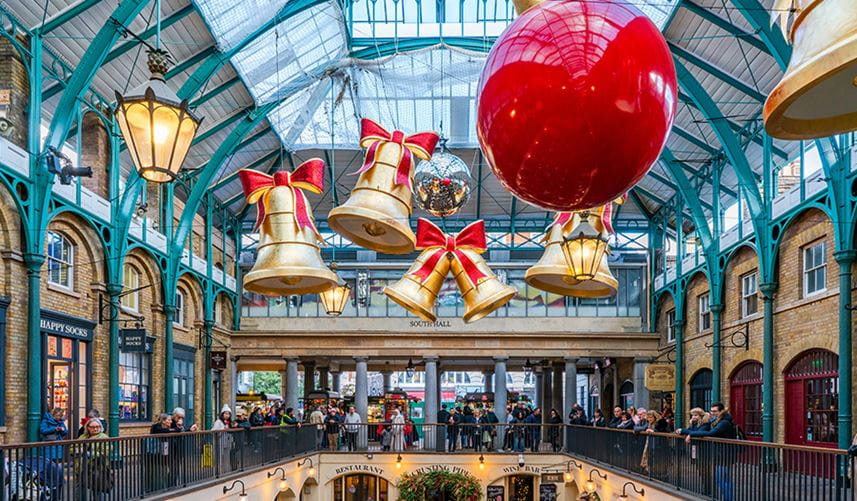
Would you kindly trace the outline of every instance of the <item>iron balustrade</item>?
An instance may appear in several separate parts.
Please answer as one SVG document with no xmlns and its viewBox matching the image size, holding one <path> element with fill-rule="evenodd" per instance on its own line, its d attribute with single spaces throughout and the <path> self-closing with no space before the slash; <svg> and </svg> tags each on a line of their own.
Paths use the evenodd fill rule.
<svg viewBox="0 0 857 501">
<path fill-rule="evenodd" d="M 644 292 L 643 267 L 618 266 L 610 269 L 619 282 L 618 295 L 597 299 L 567 297 L 546 293 L 527 284 L 524 280 L 525 270 L 499 268 L 495 271 L 507 283 L 516 288 L 516 295 L 505 305 L 491 313 L 488 317 L 641 317 L 641 296 Z M 401 317 L 418 318 L 385 296 L 383 288 L 398 281 L 406 270 L 340 271 L 340 275 L 351 287 L 351 297 L 340 317 Z M 275 298 L 245 292 L 242 299 L 242 317 L 327 317 L 317 294 L 298 295 Z M 450 278 L 438 294 L 436 310 L 438 318 L 457 318 L 463 316 L 464 304 L 457 286 Z"/>
<path fill-rule="evenodd" d="M 768 443 L 755 441 L 708 438 L 694 439 L 687 443 L 684 436 L 661 433 L 636 433 L 632 431 L 582 426 L 566 426 L 567 453 L 664 483 L 686 493 L 704 498 L 729 501 L 750 500 L 854 500 L 855 459 L 842 450 Z"/>
</svg>

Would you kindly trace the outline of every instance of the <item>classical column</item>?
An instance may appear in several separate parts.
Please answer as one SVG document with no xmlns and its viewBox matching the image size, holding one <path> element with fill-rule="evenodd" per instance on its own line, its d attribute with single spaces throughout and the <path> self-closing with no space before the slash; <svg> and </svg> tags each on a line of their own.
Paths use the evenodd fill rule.
<svg viewBox="0 0 857 501">
<path fill-rule="evenodd" d="M 388 370 L 381 371 L 383 382 L 383 388 L 385 393 L 393 390 L 392 379 L 392 371 Z"/>
<path fill-rule="evenodd" d="M 594 377 L 596 385 L 598 396 L 598 407 L 603 407 L 603 395 L 602 372 L 600 366 L 597 362 L 594 367 Z M 594 413 L 595 407 L 588 409 L 587 418 L 591 418 Z"/>
<path fill-rule="evenodd" d="M 237 409 L 238 376 L 238 363 L 239 357 L 237 356 L 230 357 L 231 373 L 231 406 L 234 417 Z"/>
<path fill-rule="evenodd" d="M 769 442 L 774 442 L 774 389 L 773 385 L 774 375 L 773 367 L 774 363 L 774 329 L 773 320 L 774 295 L 777 287 L 775 283 L 762 283 L 759 288 L 762 295 L 764 309 L 763 328 L 763 367 L 762 404 L 762 441 Z M 676 411 L 676 417 L 681 416 L 681 408 L 677 406 Z M 842 390 L 842 378 L 840 378 L 840 393 Z M 678 378 L 678 371 L 676 377 Z"/>
<path fill-rule="evenodd" d="M 340 376 L 341 374 L 339 370 L 330 370 L 330 374 L 332 382 L 331 383 L 331 390 L 335 392 L 340 392 Z"/>
<path fill-rule="evenodd" d="M 680 308 L 676 308 L 676 314 L 673 326 L 675 337 L 675 394 L 674 405 L 675 425 L 677 429 L 682 426 L 685 411 L 684 404 L 684 389 L 685 385 L 684 376 L 684 323 L 683 313 Z"/>
<path fill-rule="evenodd" d="M 330 389 L 328 374 L 329 374 L 329 367 L 319 367 L 318 370 L 319 377 L 319 381 L 316 388 L 323 390 Z"/>
<path fill-rule="evenodd" d="M 549 364 L 542 367 L 541 405 L 543 412 L 547 409 L 548 411 L 553 405 L 553 373 Z"/>
<path fill-rule="evenodd" d="M 633 366 L 633 380 L 632 378 L 634 389 L 634 406 L 638 408 L 650 408 L 649 398 L 650 399 L 648 390 L 645 386 L 645 373 L 649 360 L 645 359 L 635 358 Z"/>
<path fill-rule="evenodd" d="M 109 407 L 107 419 L 108 430 L 103 430 L 113 437 L 119 436 L 119 363 L 120 353 L 119 349 L 120 295 L 123 289 L 122 284 L 108 283 L 107 288 L 109 299 L 109 388 Z"/>
<path fill-rule="evenodd" d="M 355 387 L 355 408 L 363 423 L 367 422 L 368 408 L 368 374 L 367 357 L 355 357 L 356 366 L 355 370 L 356 374 Z M 367 445 L 367 429 L 361 426 L 358 442 L 358 446 L 364 450 Z"/>
<path fill-rule="evenodd" d="M 287 388 L 287 369 L 285 368 L 277 372 L 280 374 L 281 381 L 280 388 L 280 395 L 285 403 L 286 398 Z M 284 363 L 287 364 L 287 362 L 284 358 Z"/>
<path fill-rule="evenodd" d="M 614 364 L 612 368 L 612 382 L 613 390 L 612 394 L 613 400 L 610 405 L 610 407 L 604 406 L 605 416 L 610 416 L 609 410 L 618 405 L 619 401 L 619 390 L 618 369 L 618 365 Z"/>
<path fill-rule="evenodd" d="M 852 348 L 852 334 L 851 287 L 852 272 L 851 268 L 857 255 L 853 250 L 835 252 L 834 256 L 839 266 L 839 368 L 838 423 L 838 445 L 840 449 L 848 449 L 852 440 Z"/>
<path fill-rule="evenodd" d="M 560 362 L 555 362 L 553 366 L 553 383 L 552 394 L 553 398 L 551 408 L 555 408 L 558 412 L 562 412 L 564 408 L 563 379 L 563 364 Z M 543 415 L 546 416 L 545 419 L 549 418 L 550 412 L 550 408 L 546 409 L 543 408 Z"/>
<path fill-rule="evenodd" d="M 534 373 L 534 404 L 538 407 L 543 407 L 544 402 L 543 401 L 544 394 L 543 387 L 544 383 L 543 374 L 543 369 L 540 367 L 536 367 L 533 369 Z"/>
<path fill-rule="evenodd" d="M 493 373 L 490 371 L 483 371 L 483 391 L 487 393 L 493 392 Z"/>
<path fill-rule="evenodd" d="M 214 421 L 214 416 L 219 413 L 219 409 L 214 409 L 214 404 L 212 396 L 213 380 L 213 372 L 211 368 L 211 348 L 213 337 L 213 329 L 215 322 L 209 319 L 204 321 L 203 325 L 204 341 L 204 356 L 202 365 L 204 370 L 203 393 L 203 407 L 204 429 L 210 429 Z M 115 435 L 118 436 L 118 428 Z"/>
<path fill-rule="evenodd" d="M 304 371 L 304 386 L 303 391 L 304 397 L 315 389 L 315 361 L 303 361 Z"/>
<path fill-rule="evenodd" d="M 424 422 L 429 425 L 423 434 L 426 442 L 425 447 L 428 451 L 437 448 L 438 436 L 435 426 L 431 426 L 437 424 L 437 416 L 439 411 L 438 386 L 437 357 L 424 357 L 425 370 L 424 385 L 425 402 L 424 411 Z M 443 450 L 443 443 L 439 447 Z"/>
<path fill-rule="evenodd" d="M 506 423 L 507 390 L 506 383 L 506 365 L 507 357 L 494 357 L 495 365 L 494 371 L 495 377 L 495 394 L 494 398 L 495 404 L 495 413 L 500 423 Z M 502 434 L 498 433 L 498 437 L 502 437 Z M 501 438 L 497 440 L 503 440 Z"/>
<path fill-rule="evenodd" d="M 577 358 L 565 358 L 565 395 L 563 409 L 558 411 L 563 412 L 562 416 L 563 422 L 567 422 L 569 416 L 572 408 L 576 402 L 577 394 Z"/>
<path fill-rule="evenodd" d="M 298 397 L 299 393 L 298 389 L 299 369 L 298 371 L 299 359 L 295 357 L 290 357 L 285 359 L 286 363 L 285 379 L 286 383 L 284 395 L 284 401 L 287 408 L 297 409 L 298 405 Z"/>
</svg>

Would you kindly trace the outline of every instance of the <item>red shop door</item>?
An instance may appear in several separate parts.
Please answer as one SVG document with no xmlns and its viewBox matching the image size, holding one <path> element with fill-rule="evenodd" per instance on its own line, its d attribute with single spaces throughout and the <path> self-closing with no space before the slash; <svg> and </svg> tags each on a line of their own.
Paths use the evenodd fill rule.
<svg viewBox="0 0 857 501">
<path fill-rule="evenodd" d="M 796 380 L 794 381 L 786 381 L 785 394 L 785 400 L 788 404 L 785 409 L 785 442 L 789 444 L 802 445 L 806 445 L 806 432 L 805 419 L 807 410 L 804 393 L 804 380 Z"/>
<path fill-rule="evenodd" d="M 730 396 L 729 407 L 734 421 L 741 429 L 746 431 L 745 414 L 744 387 L 743 385 L 732 385 L 730 388 Z"/>
</svg>

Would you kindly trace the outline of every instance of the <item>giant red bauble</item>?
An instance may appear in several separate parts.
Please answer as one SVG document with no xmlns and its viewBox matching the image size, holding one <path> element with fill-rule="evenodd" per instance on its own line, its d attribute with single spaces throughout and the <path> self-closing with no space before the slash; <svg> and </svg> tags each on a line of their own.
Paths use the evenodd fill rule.
<svg viewBox="0 0 857 501">
<path fill-rule="evenodd" d="M 516 196 L 542 208 L 560 211 L 578 210 L 600 206 L 624 194 L 646 174 L 661 152 L 675 115 L 677 91 L 676 72 L 670 51 L 657 26 L 627 2 L 548 0 L 525 11 L 499 37 L 489 54 L 479 82 L 477 110 L 477 135 L 483 151 L 499 181 Z"/>
</svg>

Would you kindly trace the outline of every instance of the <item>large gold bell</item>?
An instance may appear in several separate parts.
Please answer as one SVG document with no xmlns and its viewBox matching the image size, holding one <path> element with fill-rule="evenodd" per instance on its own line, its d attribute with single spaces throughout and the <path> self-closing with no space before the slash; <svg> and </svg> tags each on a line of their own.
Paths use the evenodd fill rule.
<svg viewBox="0 0 857 501">
<path fill-rule="evenodd" d="M 484 275 L 474 286 L 458 259 L 452 259 L 451 268 L 465 304 L 465 310 L 462 318 L 466 324 L 474 322 L 488 315 L 505 304 L 514 297 L 516 291 L 514 287 L 503 284 L 496 276 L 480 254 L 470 249 L 460 249 L 476 266 Z"/>
<path fill-rule="evenodd" d="M 450 267 L 450 259 L 444 257 L 438 260 L 428 277 L 423 282 L 414 274 L 417 270 L 421 269 L 430 256 L 438 250 L 433 248 L 424 250 L 403 277 L 395 283 L 384 288 L 384 293 L 395 302 L 410 312 L 427 321 L 434 322 L 437 318 L 434 312 L 434 307 L 440 290 L 443 286 Z"/>
<path fill-rule="evenodd" d="M 797 7 L 789 34 L 793 49 L 788 67 L 782 79 L 768 97 L 764 107 L 764 119 L 767 132 L 778 139 L 799 140 L 824 137 L 857 130 L 857 0 L 793 0 Z M 786 16 L 789 9 L 780 9 L 774 16 Z M 791 6 L 791 0 L 785 4 Z"/>
<path fill-rule="evenodd" d="M 348 200 L 343 204 L 331 210 L 328 216 L 328 225 L 335 231 L 347 239 L 364 248 L 390 254 L 406 254 L 414 251 L 416 237 L 410 226 L 410 216 L 412 212 L 412 196 L 410 188 L 404 184 L 396 184 L 396 172 L 405 146 L 390 141 L 379 145 L 376 153 L 377 159 L 373 167 L 361 174 Z"/>
<path fill-rule="evenodd" d="M 321 257 L 316 235 L 311 227 L 299 229 L 295 216 L 295 199 L 293 190 L 287 186 L 275 186 L 266 193 L 260 203 L 264 204 L 266 215 L 259 229 L 260 236 L 256 261 L 252 269 L 244 276 L 244 288 L 250 292 L 272 295 L 284 295 L 318 293 L 337 285 L 337 275 L 327 267 Z"/>
<path fill-rule="evenodd" d="M 537 263 L 526 270 L 525 279 L 528 284 L 540 290 L 563 295 L 573 295 L 575 288 L 580 282 L 571 275 L 568 263 L 562 249 L 564 233 L 562 224 L 553 224 L 549 230 L 546 240 L 544 253 Z"/>
</svg>

